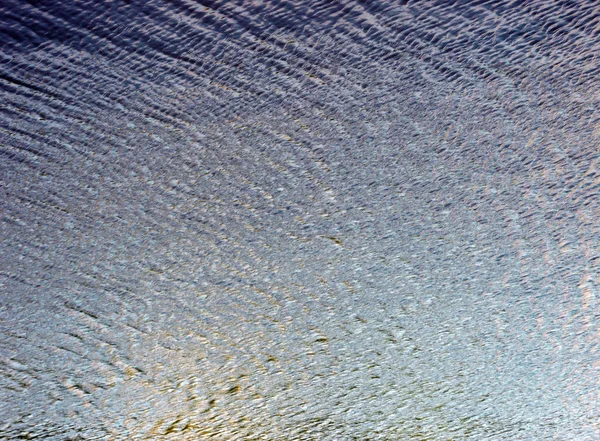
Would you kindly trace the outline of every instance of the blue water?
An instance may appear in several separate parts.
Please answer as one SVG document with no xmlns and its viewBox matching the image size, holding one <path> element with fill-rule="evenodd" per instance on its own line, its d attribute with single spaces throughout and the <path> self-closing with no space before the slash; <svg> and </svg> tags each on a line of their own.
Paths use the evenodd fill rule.
<svg viewBox="0 0 600 441">
<path fill-rule="evenodd" d="M 598 65 L 600 10 L 595 2 L 443 1 L 372 1 L 5 1 L 0 2 L 0 215 L 0 439 L 89 440 L 560 440 L 591 441 L 600 439 L 600 302 L 600 134 Z"/>
</svg>

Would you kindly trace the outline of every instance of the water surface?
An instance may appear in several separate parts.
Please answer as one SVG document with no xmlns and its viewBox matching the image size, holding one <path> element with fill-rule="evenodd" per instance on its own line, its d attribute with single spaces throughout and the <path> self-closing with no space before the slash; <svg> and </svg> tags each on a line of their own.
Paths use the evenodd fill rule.
<svg viewBox="0 0 600 441">
<path fill-rule="evenodd" d="M 0 336 L 0 438 L 63 440 L 599 440 L 599 428 L 600 137 L 598 65 L 600 9 L 594 1 L 565 2 L 475 1 L 446 2 L 338 1 L 3 1 L 0 6 L 0 174 L 2 181 Z"/>
</svg>

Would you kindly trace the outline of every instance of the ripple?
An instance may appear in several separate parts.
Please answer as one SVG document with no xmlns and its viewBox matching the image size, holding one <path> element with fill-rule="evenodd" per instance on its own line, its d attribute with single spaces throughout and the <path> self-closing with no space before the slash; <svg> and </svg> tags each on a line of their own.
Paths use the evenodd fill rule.
<svg viewBox="0 0 600 441">
<path fill-rule="evenodd" d="M 233 1 L 29 2 L 13 0 L 0 4 L 0 59 L 2 219 L 2 296 L 0 300 L 0 437 L 8 439 L 221 439 L 308 440 L 477 439 L 593 440 L 598 438 L 598 221 L 599 157 L 598 14 L 595 2 L 487 2 Z"/>
</svg>

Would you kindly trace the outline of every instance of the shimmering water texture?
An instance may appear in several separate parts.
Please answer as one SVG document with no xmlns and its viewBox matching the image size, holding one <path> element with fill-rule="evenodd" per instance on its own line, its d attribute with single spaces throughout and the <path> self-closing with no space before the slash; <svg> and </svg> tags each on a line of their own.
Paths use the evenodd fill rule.
<svg viewBox="0 0 600 441">
<path fill-rule="evenodd" d="M 239 440 L 600 441 L 600 63 L 600 5 L 595 1 L 357 1 L 5 0 L 0 1 L 1 286 L 0 309 L 0 439 L 77 440 Z"/>
</svg>

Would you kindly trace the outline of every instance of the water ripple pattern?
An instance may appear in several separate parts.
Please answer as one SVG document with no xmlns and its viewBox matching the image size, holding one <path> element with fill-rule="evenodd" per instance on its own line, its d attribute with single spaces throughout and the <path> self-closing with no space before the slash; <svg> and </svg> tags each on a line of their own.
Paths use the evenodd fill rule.
<svg viewBox="0 0 600 441">
<path fill-rule="evenodd" d="M 582 1 L 137 0 L 5 0 L 0 3 L 0 215 L 0 439 L 89 440 L 358 440 L 596 441 L 600 439 L 600 69 L 600 8 L 595 0 Z"/>
</svg>

